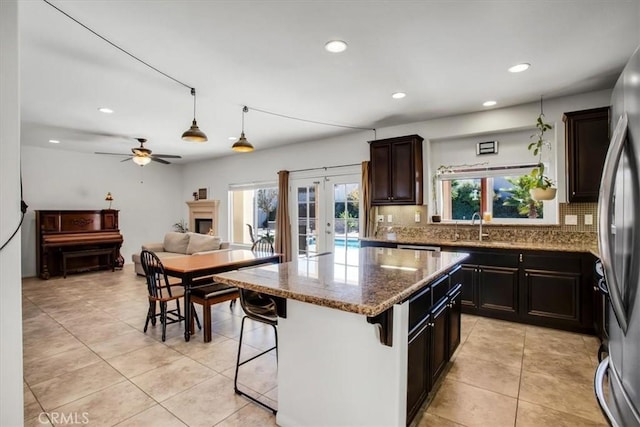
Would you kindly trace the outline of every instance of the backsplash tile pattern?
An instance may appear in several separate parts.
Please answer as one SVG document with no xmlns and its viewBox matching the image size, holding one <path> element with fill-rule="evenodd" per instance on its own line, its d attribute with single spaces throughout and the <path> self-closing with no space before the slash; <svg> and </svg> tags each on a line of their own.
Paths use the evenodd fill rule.
<svg viewBox="0 0 640 427">
<path fill-rule="evenodd" d="M 556 243 L 595 244 L 597 240 L 597 203 L 560 203 L 559 214 L 562 224 L 558 225 L 522 225 L 486 223 L 482 231 L 489 234 L 488 240 L 535 243 L 539 242 Z M 377 215 L 383 215 L 383 222 L 378 222 L 375 237 L 383 239 L 390 233 L 395 233 L 398 238 L 424 239 L 425 241 L 454 240 L 457 233 L 459 240 L 469 240 L 477 237 L 478 226 L 444 223 L 434 224 L 429 222 L 427 216 L 427 206 L 393 206 L 377 207 Z M 564 224 L 565 215 L 577 215 L 577 225 L 568 225 Z M 585 215 L 592 215 L 593 225 L 585 225 Z M 416 212 L 420 213 L 420 222 L 415 221 Z M 388 215 L 392 215 L 392 222 L 387 222 Z"/>
<path fill-rule="evenodd" d="M 557 229 L 562 231 L 583 232 L 597 232 L 597 203 L 559 203 L 559 217 L 561 221 L 561 225 L 552 225 L 516 226 L 512 225 L 512 227 L 538 227 Z M 383 215 L 383 222 L 378 222 L 378 226 L 388 227 L 389 226 L 429 226 L 434 224 L 429 221 L 427 205 L 421 205 L 417 206 L 381 206 L 377 208 L 377 215 Z M 577 215 L 577 225 L 564 225 L 565 215 Z M 592 225 L 585 225 L 585 215 L 592 215 Z M 420 221 L 416 223 L 415 218 L 416 211 L 420 213 Z M 392 222 L 387 222 L 388 215 L 392 215 Z M 494 223 L 489 223 L 490 226 L 502 226 Z"/>
</svg>

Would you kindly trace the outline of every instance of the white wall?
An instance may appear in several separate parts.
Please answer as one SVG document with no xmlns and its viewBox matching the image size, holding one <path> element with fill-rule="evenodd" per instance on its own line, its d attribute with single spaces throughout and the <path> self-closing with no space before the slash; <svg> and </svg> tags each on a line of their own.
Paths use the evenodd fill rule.
<svg viewBox="0 0 640 427">
<path fill-rule="evenodd" d="M 94 210 L 107 208 L 109 203 L 104 200 L 107 192 L 111 192 L 114 198 L 112 209 L 119 209 L 119 225 L 124 241 L 121 252 L 125 259 L 125 263 L 131 263 L 131 253 L 139 251 L 142 243 L 162 241 L 165 232 L 172 230 L 172 225 L 182 219 L 189 219 L 183 212 L 187 198 L 181 196 L 183 166 L 154 163 L 141 167 L 130 161 L 121 163 L 119 157 L 77 153 L 63 150 L 61 146 L 54 146 L 50 149 L 38 148 L 22 145 L 22 158 L 24 198 L 29 207 L 22 229 L 22 277 L 36 276 L 35 241 L 35 210 L 67 209 L 83 209 Z"/>
<path fill-rule="evenodd" d="M 192 163 L 185 167 L 182 194 L 186 201 L 197 188 L 209 187 L 212 198 L 221 200 L 219 235 L 229 238 L 227 191 L 229 184 L 234 184 L 267 181 L 277 181 L 277 171 L 283 169 L 291 170 L 358 163 L 369 158 L 368 141 L 373 139 L 373 132 L 363 131 L 339 137 L 271 149 L 259 150 L 252 153 L 231 155 L 224 158 Z M 491 139 L 492 135 L 504 133 L 516 133 L 520 130 L 533 128 L 541 106 L 538 102 L 509 108 L 499 109 L 414 123 L 406 125 L 377 129 L 377 139 L 419 133 L 425 140 L 423 154 L 424 173 L 425 203 L 430 200 L 429 178 L 432 174 L 430 163 L 430 145 L 432 140 L 462 139 L 474 136 Z M 544 110 L 546 121 L 554 124 L 554 129 L 548 133 L 548 139 L 554 143 L 554 174 L 558 187 L 558 201 L 566 201 L 564 125 L 561 118 L 564 112 L 600 107 L 609 105 L 611 90 L 603 90 L 574 96 L 544 100 Z M 525 161 L 537 161 L 526 149 L 529 142 L 529 134 L 524 131 L 522 145 Z M 250 135 L 250 141 L 259 149 L 259 135 Z M 510 152 L 509 159 L 519 157 L 514 152 Z M 486 161 L 481 156 L 479 161 Z"/>
<path fill-rule="evenodd" d="M 20 162 L 20 100 L 18 20 L 18 6 L 15 0 L 1 0 L 0 5 L 0 200 L 0 244 L 4 244 L 18 225 L 20 220 L 19 166 Z M 0 349 L 0 426 L 23 426 L 22 330 L 22 313 L 20 269 L 20 257 L 21 243 L 18 234 L 0 253 Z"/>
<path fill-rule="evenodd" d="M 189 164 L 184 170 L 183 197 L 188 197 L 199 188 L 207 187 L 211 190 L 209 198 L 221 200 L 220 211 L 219 234 L 228 239 L 230 235 L 228 227 L 228 213 L 229 207 L 227 193 L 230 184 L 271 181 L 277 183 L 279 170 L 293 170 L 358 163 L 369 159 L 369 148 L 366 141 L 373 139 L 373 131 L 359 131 L 347 136 L 280 147 L 241 154 L 236 154 L 223 158 Z M 259 138 L 257 135 L 249 140 L 259 148 Z"/>
</svg>

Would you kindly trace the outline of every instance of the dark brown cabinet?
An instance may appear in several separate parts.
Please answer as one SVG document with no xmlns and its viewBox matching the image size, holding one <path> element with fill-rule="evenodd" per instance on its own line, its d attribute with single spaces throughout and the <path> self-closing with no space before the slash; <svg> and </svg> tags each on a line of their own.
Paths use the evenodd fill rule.
<svg viewBox="0 0 640 427">
<path fill-rule="evenodd" d="M 430 391 L 429 352 L 431 337 L 430 317 L 427 315 L 414 333 L 409 335 L 408 348 L 408 365 L 407 388 L 407 421 L 412 420 L 415 416 Z"/>
<path fill-rule="evenodd" d="M 448 348 L 449 358 L 451 358 L 461 342 L 461 291 L 462 285 L 459 283 L 456 284 L 454 276 L 452 274 L 451 285 L 452 287 L 449 293 L 448 331 L 449 337 L 448 342 L 449 350 Z"/>
<path fill-rule="evenodd" d="M 599 108 L 565 113 L 563 117 L 565 125 L 567 181 L 568 185 L 567 198 L 569 202 L 597 202 L 603 166 L 609 144 L 609 106 Z"/>
<path fill-rule="evenodd" d="M 431 313 L 431 329 L 430 362 L 430 382 L 432 386 L 443 371 L 449 359 L 449 350 L 448 346 L 449 338 L 448 330 L 449 308 L 449 301 L 445 299 L 440 301 L 440 303 L 434 306 Z"/>
<path fill-rule="evenodd" d="M 518 283 L 518 254 L 506 253 L 499 251 L 480 251 L 462 247 L 459 251 L 471 253 L 462 266 L 459 281 L 462 285 L 461 300 L 465 312 L 495 317 L 507 320 L 513 320 L 517 319 L 519 290 Z"/>
<path fill-rule="evenodd" d="M 471 254 L 458 274 L 462 287 L 461 298 L 462 312 L 489 317 L 585 333 L 594 332 L 594 301 L 591 269 L 593 264 L 593 257 L 588 254 L 538 251 L 519 251 L 496 249 L 489 250 L 464 247 L 450 249 Z"/>
<path fill-rule="evenodd" d="M 446 275 L 441 276 L 409 299 L 409 324 L 408 347 L 407 386 L 407 425 L 410 424 L 436 382 L 445 369 L 450 359 L 460 342 L 461 312 L 460 308 L 461 286 L 458 282 L 460 269 L 456 267 Z"/>
<path fill-rule="evenodd" d="M 477 269 L 477 265 L 467 264 L 463 264 L 459 272 L 460 278 L 458 282 L 462 284 L 461 299 L 461 304 L 472 309 L 477 309 L 478 305 L 477 286 L 475 277 Z"/>
<path fill-rule="evenodd" d="M 521 287 L 523 294 L 521 316 L 527 322 L 546 326 L 571 329 L 592 329 L 592 297 L 589 291 L 591 287 L 584 287 L 586 265 L 584 265 L 587 257 L 579 254 L 523 253 L 521 268 L 522 272 L 521 281 Z"/>
<path fill-rule="evenodd" d="M 371 201 L 372 205 L 420 205 L 423 201 L 423 179 L 422 146 L 423 138 L 418 135 L 409 135 L 400 137 L 370 141 L 370 167 Z"/>
</svg>

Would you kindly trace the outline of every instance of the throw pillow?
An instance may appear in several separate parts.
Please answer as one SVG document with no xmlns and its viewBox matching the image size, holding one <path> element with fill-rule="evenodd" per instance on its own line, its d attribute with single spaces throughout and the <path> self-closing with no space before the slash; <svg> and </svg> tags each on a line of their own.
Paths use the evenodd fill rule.
<svg viewBox="0 0 640 427">
<path fill-rule="evenodd" d="M 221 238 L 218 236 L 209 236 L 209 235 L 193 233 L 191 234 L 186 252 L 189 255 L 199 252 L 207 251 L 216 250 L 220 249 L 221 242 Z"/>
<path fill-rule="evenodd" d="M 190 239 L 188 234 L 184 233 L 174 232 L 169 232 L 165 234 L 163 245 L 166 252 L 170 252 L 183 254 L 187 254 L 187 247 L 189 243 Z"/>
</svg>

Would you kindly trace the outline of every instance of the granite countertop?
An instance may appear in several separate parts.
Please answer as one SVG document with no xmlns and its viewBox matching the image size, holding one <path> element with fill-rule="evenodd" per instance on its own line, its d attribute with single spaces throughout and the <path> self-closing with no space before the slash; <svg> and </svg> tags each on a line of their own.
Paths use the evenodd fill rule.
<svg viewBox="0 0 640 427">
<path fill-rule="evenodd" d="M 343 260 L 335 260 L 333 253 L 310 258 L 303 258 L 290 262 L 259 267 L 214 275 L 214 280 L 242 288 L 250 289 L 267 294 L 369 316 L 376 316 L 394 305 L 406 299 L 417 291 L 466 258 L 468 254 L 449 252 L 436 252 L 371 247 L 359 249 L 357 259 L 349 260 L 349 265 L 345 265 Z"/>
<path fill-rule="evenodd" d="M 384 239 L 380 238 L 360 238 L 360 240 L 374 242 L 436 246 L 464 247 L 475 248 L 488 248 L 511 249 L 556 251 L 567 252 L 581 252 L 590 253 L 599 258 L 598 245 L 572 242 L 537 242 L 499 241 L 485 240 L 481 241 L 475 240 L 460 240 L 456 241 L 450 240 L 433 240 L 425 241 L 424 239 L 407 237 L 400 237 L 395 240 Z"/>
</svg>

